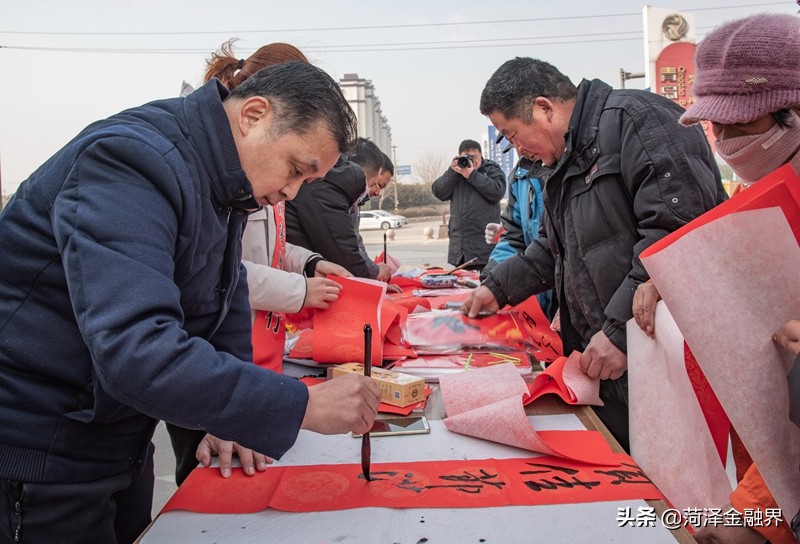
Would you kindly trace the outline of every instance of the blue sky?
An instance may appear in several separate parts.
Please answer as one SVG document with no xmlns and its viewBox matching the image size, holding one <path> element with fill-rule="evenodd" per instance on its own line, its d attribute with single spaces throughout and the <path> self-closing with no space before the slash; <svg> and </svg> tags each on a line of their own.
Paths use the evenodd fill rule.
<svg viewBox="0 0 800 544">
<path fill-rule="evenodd" d="M 243 58 L 265 43 L 284 40 L 301 48 L 312 61 L 337 79 L 350 72 L 372 81 L 390 124 L 399 164 L 411 164 L 429 154 L 452 156 L 463 138 L 481 139 L 488 122 L 477 110 L 482 87 L 499 64 L 515 56 L 533 56 L 549 61 L 577 83 L 583 78 L 600 78 L 618 87 L 620 67 L 630 72 L 643 71 L 642 2 L 623 0 L 603 3 L 578 0 L 547 2 L 535 0 L 498 2 L 407 0 L 400 2 L 340 0 L 336 2 L 312 0 L 298 2 L 178 0 L 156 1 L 72 0 L 68 2 L 39 0 L 5 1 L 0 13 L 0 71 L 5 85 L 0 86 L 0 163 L 3 193 L 9 193 L 38 166 L 90 122 L 147 101 L 177 95 L 182 79 L 198 85 L 209 54 L 230 37 L 240 37 L 235 49 Z M 740 0 L 679 0 L 657 6 L 695 14 L 698 39 L 724 21 L 760 12 L 797 13 L 797 4 L 792 1 Z M 643 87 L 643 80 L 630 80 L 628 87 Z"/>
</svg>

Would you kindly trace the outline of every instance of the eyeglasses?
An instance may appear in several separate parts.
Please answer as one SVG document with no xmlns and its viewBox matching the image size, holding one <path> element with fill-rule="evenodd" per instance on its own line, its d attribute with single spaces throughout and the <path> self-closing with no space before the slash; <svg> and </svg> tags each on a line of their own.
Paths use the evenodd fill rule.
<svg viewBox="0 0 800 544">
<path fill-rule="evenodd" d="M 506 135 L 499 133 L 496 139 L 496 144 L 500 144 L 504 138 L 509 142 L 509 144 L 513 146 L 512 142 L 511 144 L 513 138 L 516 137 L 516 133 L 512 136 Z"/>
</svg>

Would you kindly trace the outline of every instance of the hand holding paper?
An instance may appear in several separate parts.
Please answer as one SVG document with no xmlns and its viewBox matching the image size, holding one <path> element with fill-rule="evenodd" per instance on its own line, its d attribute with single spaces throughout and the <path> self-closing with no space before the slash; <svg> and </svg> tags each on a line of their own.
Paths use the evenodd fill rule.
<svg viewBox="0 0 800 544">
<path fill-rule="evenodd" d="M 315 277 L 326 277 L 329 275 L 333 275 L 348 278 L 354 276 L 347 269 L 333 262 L 324 260 L 319 260 L 316 265 L 315 272 Z"/>
<path fill-rule="evenodd" d="M 797 461 L 800 457 L 800 430 L 789 419 L 788 385 L 786 374 L 788 363 L 770 339 L 785 321 L 800 317 L 800 276 L 796 273 L 800 268 L 800 181 L 788 164 L 642 252 L 641 258 L 714 391 L 784 514 L 791 517 L 800 503 L 800 480 L 786 476 L 797 473 Z"/>
<path fill-rule="evenodd" d="M 591 339 L 586 349 L 581 356 L 580 367 L 591 378 L 598 378 L 603 380 L 620 378 L 627 369 L 627 356 L 614 345 L 610 341 L 603 331 L 598 331 Z"/>
<path fill-rule="evenodd" d="M 773 335 L 773 341 L 789 352 L 795 358 L 800 352 L 800 320 L 793 320 L 788 321 L 777 331 Z"/>
<path fill-rule="evenodd" d="M 304 308 L 312 308 L 327 309 L 330 303 L 338 299 L 338 296 L 341 289 L 341 285 L 334 281 L 325 278 L 315 277 L 308 277 L 306 280 L 306 295 L 303 304 Z"/>
<path fill-rule="evenodd" d="M 604 406 L 603 402 L 599 396 L 599 380 L 588 376 L 581 370 L 580 365 L 581 352 L 574 351 L 569 358 L 559 357 L 534 379 L 528 387 L 529 391 L 524 400 L 525 405 L 529 404 L 541 396 L 550 393 L 556 394 L 569 404 Z"/>
<path fill-rule="evenodd" d="M 464 303 L 461 310 L 466 313 L 470 318 L 474 318 L 478 317 L 479 312 L 485 311 L 491 313 L 496 313 L 500 308 L 498 303 L 493 293 L 486 286 L 480 286 L 474 290 L 468 299 Z"/>
<path fill-rule="evenodd" d="M 661 298 L 659 293 L 651 279 L 639 285 L 634 295 L 633 302 L 633 315 L 636 323 L 647 335 L 653 337 L 655 330 L 655 320 L 656 304 Z"/>
</svg>

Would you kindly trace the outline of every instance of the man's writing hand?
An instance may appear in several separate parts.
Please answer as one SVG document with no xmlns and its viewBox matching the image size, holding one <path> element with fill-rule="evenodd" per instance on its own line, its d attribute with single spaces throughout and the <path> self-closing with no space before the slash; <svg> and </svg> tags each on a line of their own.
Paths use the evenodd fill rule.
<svg viewBox="0 0 800 544">
<path fill-rule="evenodd" d="M 309 396 L 306 412 L 301 427 L 321 434 L 342 434 L 352 432 L 361 434 L 369 431 L 377 414 L 381 394 L 380 387 L 374 379 L 357 374 L 347 374 L 308 388 Z"/>
</svg>

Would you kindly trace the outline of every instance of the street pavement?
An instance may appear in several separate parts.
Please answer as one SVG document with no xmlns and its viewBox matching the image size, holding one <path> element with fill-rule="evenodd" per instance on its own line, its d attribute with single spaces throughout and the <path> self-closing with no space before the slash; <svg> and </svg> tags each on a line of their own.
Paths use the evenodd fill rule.
<svg viewBox="0 0 800 544">
<path fill-rule="evenodd" d="M 403 268 L 434 266 L 448 267 L 446 260 L 449 239 L 438 239 L 440 220 L 421 222 L 411 222 L 387 235 L 387 249 L 389 254 L 399 259 Z M 176 488 L 174 476 L 175 462 L 164 423 L 160 422 L 157 427 L 153 441 L 155 445 L 155 471 L 156 479 L 152 513 L 156 515 L 174 492 Z M 368 255 L 373 258 L 383 251 L 383 230 L 365 230 L 361 233 Z M 433 231 L 433 238 L 427 239 L 424 233 L 429 226 Z"/>
<path fill-rule="evenodd" d="M 403 267 L 430 266 L 440 266 L 447 267 L 447 253 L 449 238 L 438 239 L 440 220 L 415 223 L 411 222 L 400 228 L 388 231 L 376 230 L 364 230 L 360 231 L 367 253 L 373 258 L 383 251 L 383 234 L 387 232 L 387 250 L 390 255 L 400 260 Z M 433 237 L 428 239 L 423 232 L 428 228 L 432 229 Z"/>
</svg>

